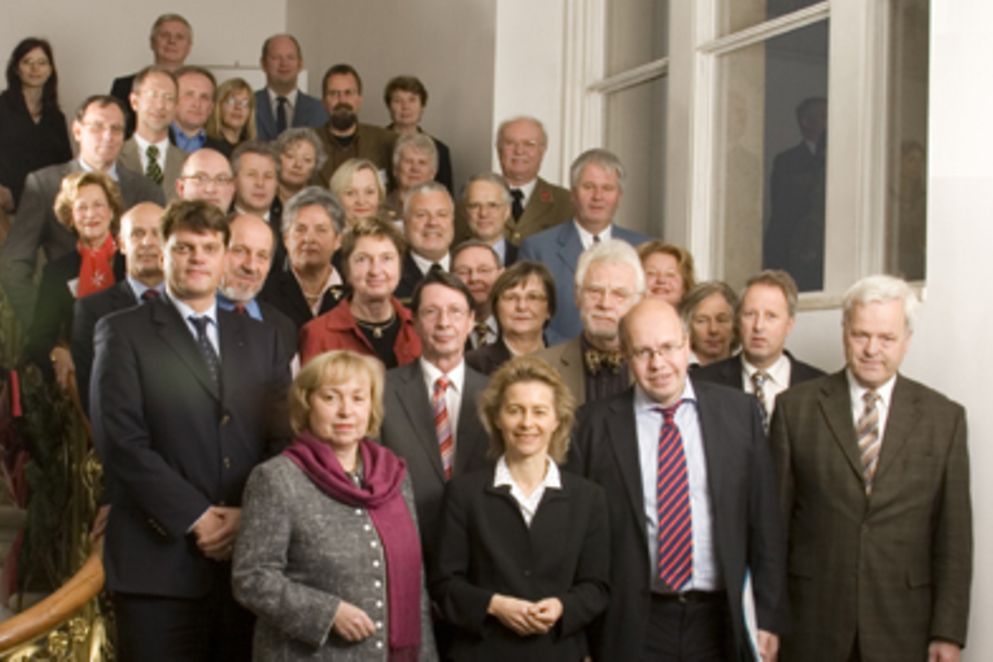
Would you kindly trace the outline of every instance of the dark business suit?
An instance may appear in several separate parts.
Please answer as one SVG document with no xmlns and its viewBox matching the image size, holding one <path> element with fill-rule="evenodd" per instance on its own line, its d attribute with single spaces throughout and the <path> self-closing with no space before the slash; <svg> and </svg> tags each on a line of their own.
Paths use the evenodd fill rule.
<svg viewBox="0 0 993 662">
<path fill-rule="evenodd" d="M 314 318 L 297 280 L 290 270 L 278 271 L 273 267 L 264 286 L 257 298 L 261 302 L 270 304 L 281 312 L 296 325 L 297 331 Z M 326 292 L 322 300 L 319 314 L 323 314 L 334 308 L 343 297 L 343 288 L 332 288 Z"/>
<path fill-rule="evenodd" d="M 104 554 L 107 587 L 128 604 L 140 599 L 167 599 L 189 611 L 204 611 L 204 599 L 212 606 L 230 607 L 230 565 L 209 560 L 196 547 L 190 528 L 211 505 L 239 507 L 244 484 L 253 467 L 277 450 L 289 436 L 285 406 L 289 376 L 275 328 L 224 310 L 217 310 L 221 367 L 219 388 L 212 380 L 192 333 L 170 301 L 159 300 L 102 318 L 95 328 L 95 357 L 90 398 L 95 445 L 113 489 Z M 153 637 L 155 650 L 150 649 L 142 637 L 132 652 L 144 659 L 211 659 L 217 649 L 202 650 L 206 643 L 198 638 L 193 643 L 199 654 L 178 656 L 175 648 L 186 632 L 173 633 L 160 626 L 154 609 L 143 609 L 141 620 L 131 612 L 122 614 L 118 602 L 118 623 L 127 622 L 126 640 L 134 647 L 136 631 Z M 210 609 L 205 629 L 220 630 L 220 609 Z M 228 656 L 235 653 L 245 641 L 221 641 Z M 243 631 L 245 621 L 236 618 Z"/>
<path fill-rule="evenodd" d="M 610 534 L 605 497 L 600 487 L 576 475 L 561 472 L 561 489 L 547 488 L 529 527 L 525 522 L 508 486 L 494 487 L 494 470 L 489 468 L 454 478 L 446 489 L 432 593 L 445 619 L 458 627 L 449 653 L 452 660 L 579 661 L 587 652 L 586 629 L 608 604 Z M 548 634 L 520 637 L 486 612 L 495 592 L 530 601 L 557 596 L 564 606 L 561 619 Z"/>
<path fill-rule="evenodd" d="M 400 279 L 393 295 L 400 300 L 404 305 L 409 306 L 414 291 L 425 275 L 421 270 L 408 250 L 405 254 L 402 262 Z"/>
<path fill-rule="evenodd" d="M 717 383 L 734 388 L 744 390 L 743 368 L 741 354 L 739 353 L 731 357 L 705 366 L 701 366 L 692 372 L 694 379 Z M 790 380 L 789 387 L 825 375 L 823 371 L 811 365 L 795 359 L 789 351 L 783 351 L 790 363 Z"/>
<path fill-rule="evenodd" d="M 28 174 L 17 215 L 0 253 L 0 282 L 18 318 L 26 325 L 31 318 L 35 299 L 35 292 L 32 281 L 35 270 L 37 249 L 42 248 L 49 262 L 75 250 L 77 239 L 76 234 L 56 218 L 53 206 L 65 175 L 83 170 L 77 159 L 61 164 L 47 167 Z M 118 184 L 126 210 L 140 202 L 150 201 L 164 206 L 165 200 L 162 189 L 142 175 L 117 164 Z"/>
<path fill-rule="evenodd" d="M 466 353 L 465 358 L 467 365 L 483 375 L 490 376 L 506 362 L 510 360 L 513 356 L 503 340 L 498 338 L 497 341 Z"/>
<path fill-rule="evenodd" d="M 520 247 L 519 259 L 544 263 L 554 277 L 556 289 L 556 311 L 547 328 L 546 335 L 550 344 L 556 344 L 580 335 L 582 327 L 575 297 L 575 273 L 579 257 L 584 250 L 575 222 L 571 219 L 523 240 Z M 611 228 L 611 238 L 625 241 L 635 246 L 648 240 L 646 236 L 613 224 Z"/>
<path fill-rule="evenodd" d="M 405 460 L 413 482 L 421 540 L 424 548 L 426 565 L 432 561 L 440 518 L 445 481 L 430 399 L 419 360 L 387 371 L 384 393 L 384 408 L 386 413 L 380 433 L 380 442 Z M 488 382 L 486 377 L 466 367 L 457 428 L 453 475 L 457 476 L 489 465 L 486 455 L 488 437 L 479 420 L 477 412 L 477 400 Z"/>
<path fill-rule="evenodd" d="M 283 349 L 288 361 L 292 360 L 298 349 L 298 329 L 294 321 L 275 306 L 267 302 L 257 300 L 263 323 L 271 325 L 276 329 Z"/>
<path fill-rule="evenodd" d="M 293 112 L 292 118 L 288 118 L 287 128 L 300 127 L 318 128 L 324 125 L 329 119 L 326 110 L 319 99 L 306 94 L 299 90 Z M 276 118 L 273 112 L 267 88 L 255 91 L 255 112 L 257 136 L 260 141 L 272 141 L 278 137 Z"/>
<path fill-rule="evenodd" d="M 125 111 L 126 130 L 125 139 L 130 138 L 134 131 L 136 126 L 136 115 L 130 103 L 130 95 L 136 73 L 124 76 L 118 77 L 113 80 L 110 95 L 120 100 Z"/>
<path fill-rule="evenodd" d="M 751 572 L 758 627 L 778 634 L 785 626 L 785 552 L 780 519 L 777 514 L 775 481 L 760 414 L 754 399 L 740 392 L 693 379 L 707 471 L 716 562 L 725 586 L 736 660 L 754 660 L 743 617 L 742 592 L 746 571 Z M 651 572 L 647 546 L 644 501 L 634 409 L 634 388 L 608 399 L 590 403 L 580 410 L 569 466 L 603 487 L 607 496 L 611 529 L 611 598 L 606 614 L 592 628 L 591 645 L 595 660 L 638 660 L 644 649 L 652 600 L 649 582 Z"/>
<path fill-rule="evenodd" d="M 778 398 L 770 434 L 780 485 L 780 501 L 787 527 L 789 579 L 788 584 L 793 620 L 791 634 L 782 641 L 781 660 L 847 660 L 856 639 L 864 662 L 926 660 L 929 640 L 940 639 L 965 644 L 972 565 L 972 534 L 965 412 L 959 404 L 917 382 L 898 376 L 893 390 L 871 495 L 866 496 L 846 372 L 839 372 L 792 388 Z"/>
</svg>

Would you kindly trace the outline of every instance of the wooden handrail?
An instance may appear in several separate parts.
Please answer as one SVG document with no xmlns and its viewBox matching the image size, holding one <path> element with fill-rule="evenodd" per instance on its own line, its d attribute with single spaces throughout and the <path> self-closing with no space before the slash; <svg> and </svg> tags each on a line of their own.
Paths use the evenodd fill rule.
<svg viewBox="0 0 993 662">
<path fill-rule="evenodd" d="M 0 623 L 0 655 L 16 647 L 29 643 L 63 623 L 81 609 L 102 590 L 104 583 L 104 573 L 102 561 L 102 538 L 95 543 L 90 555 L 78 572 L 56 591 L 32 607 Z"/>
</svg>

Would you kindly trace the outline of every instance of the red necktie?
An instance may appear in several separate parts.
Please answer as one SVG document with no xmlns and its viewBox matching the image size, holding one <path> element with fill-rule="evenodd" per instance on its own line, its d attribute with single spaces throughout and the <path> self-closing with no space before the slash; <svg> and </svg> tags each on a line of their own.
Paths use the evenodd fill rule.
<svg viewBox="0 0 993 662">
<path fill-rule="evenodd" d="M 686 458 L 681 434 L 674 420 L 680 402 L 673 406 L 659 409 L 664 418 L 660 433 L 657 458 L 657 487 L 658 543 L 657 570 L 659 579 L 673 591 L 679 592 L 692 579 L 693 557 L 692 519 Z"/>
<path fill-rule="evenodd" d="M 449 419 L 445 395 L 450 382 L 443 376 L 436 380 L 433 391 L 432 402 L 436 432 L 444 473 L 446 480 L 452 477 L 454 457 L 454 440 Z"/>
<path fill-rule="evenodd" d="M 234 304 L 234 313 L 241 315 L 247 315 L 247 309 L 244 303 L 239 302 Z"/>
</svg>

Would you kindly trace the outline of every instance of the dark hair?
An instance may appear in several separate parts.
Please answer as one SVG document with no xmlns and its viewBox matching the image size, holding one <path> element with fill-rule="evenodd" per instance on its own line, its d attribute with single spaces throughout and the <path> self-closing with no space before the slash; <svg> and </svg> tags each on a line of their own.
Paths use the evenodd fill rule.
<svg viewBox="0 0 993 662">
<path fill-rule="evenodd" d="M 431 269 L 417 285 L 414 290 L 411 299 L 410 309 L 414 316 L 417 317 L 422 292 L 424 288 L 430 285 L 435 284 L 441 285 L 457 291 L 463 295 L 471 312 L 475 312 L 476 306 L 471 292 L 465 284 L 452 273 L 439 269 Z"/>
<path fill-rule="evenodd" d="M 35 37 L 29 37 L 22 40 L 13 50 L 7 65 L 6 76 L 8 91 L 21 93 L 22 89 L 22 83 L 19 76 L 18 69 L 19 62 L 31 51 L 37 48 L 42 49 L 48 59 L 51 66 L 51 74 L 43 87 L 42 96 L 42 106 L 44 110 L 58 107 L 57 89 L 58 79 L 57 71 L 51 46 L 47 40 Z M 23 104 L 23 98 L 18 94 L 19 99 Z"/>
<path fill-rule="evenodd" d="M 172 82 L 175 88 L 179 86 L 172 71 L 160 65 L 153 64 L 145 67 L 135 74 L 132 84 L 132 91 L 137 93 L 146 80 L 150 75 L 157 74 L 168 77 Z"/>
<path fill-rule="evenodd" d="M 95 94 L 88 97 L 78 106 L 75 117 L 76 121 L 81 122 L 90 106 L 96 105 L 99 108 L 104 108 L 112 105 L 117 107 L 121 112 L 125 119 L 127 116 L 127 111 L 123 102 L 119 99 L 111 95 L 105 94 Z"/>
<path fill-rule="evenodd" d="M 205 77 L 210 81 L 214 90 L 214 97 L 216 101 L 216 93 L 217 83 L 216 78 L 211 71 L 201 66 L 193 65 L 186 65 L 173 72 L 178 85 L 181 78 L 188 75 L 195 74 Z"/>
<path fill-rule="evenodd" d="M 363 87 L 362 80 L 357 71 L 352 65 L 345 63 L 340 63 L 332 66 L 327 69 L 322 79 L 322 84 L 321 91 L 323 95 L 326 90 L 328 78 L 337 75 L 353 75 L 357 83 L 357 90 L 360 95 Z"/>
<path fill-rule="evenodd" d="M 247 140 L 239 144 L 233 151 L 230 158 L 230 162 L 232 166 L 233 173 L 237 175 L 240 169 L 241 161 L 242 157 L 247 154 L 251 154 L 261 156 L 269 159 L 272 161 L 274 168 L 278 168 L 279 162 L 278 158 L 274 150 L 270 144 L 251 140 Z"/>
<path fill-rule="evenodd" d="M 384 90 L 384 102 L 388 108 L 394 92 L 401 91 L 409 92 L 418 96 L 422 106 L 427 106 L 428 93 L 422 82 L 416 76 L 398 76 L 391 79 L 387 84 Z"/>
<path fill-rule="evenodd" d="M 348 263 L 357 246 L 359 240 L 364 237 L 387 239 L 396 247 L 399 259 L 402 260 L 406 250 L 406 242 L 403 236 L 393 223 L 384 214 L 379 213 L 375 215 L 359 219 L 348 228 L 344 234 L 338 250 L 341 259 L 342 269 L 342 275 L 347 283 L 349 276 L 349 270 Z"/>
<path fill-rule="evenodd" d="M 202 200 L 178 200 L 169 204 L 164 211 L 162 225 L 162 234 L 164 242 L 178 230 L 187 230 L 198 234 L 218 232 L 222 233 L 223 245 L 227 246 L 230 240 L 230 230 L 226 215 L 214 205 Z"/>
<path fill-rule="evenodd" d="M 491 288 L 489 302 L 490 310 L 494 312 L 498 327 L 500 327 L 499 316 L 496 315 L 496 304 L 504 292 L 520 285 L 533 275 L 538 277 L 545 291 L 549 319 L 545 323 L 546 328 L 555 313 L 557 303 L 555 281 L 548 268 L 541 262 L 523 260 L 516 262 L 505 269 L 496 280 Z"/>
</svg>

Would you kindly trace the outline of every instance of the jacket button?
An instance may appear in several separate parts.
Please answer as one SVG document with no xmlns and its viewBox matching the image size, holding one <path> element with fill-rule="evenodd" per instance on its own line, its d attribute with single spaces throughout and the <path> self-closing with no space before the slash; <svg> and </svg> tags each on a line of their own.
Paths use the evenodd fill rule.
<svg viewBox="0 0 993 662">
<path fill-rule="evenodd" d="M 230 415 L 226 414 L 225 414 L 221 417 L 220 423 L 222 426 L 226 426 L 230 421 Z"/>
<path fill-rule="evenodd" d="M 231 462 L 230 457 L 226 456 L 223 459 L 223 465 L 225 469 L 230 469 L 231 467 Z"/>
</svg>

